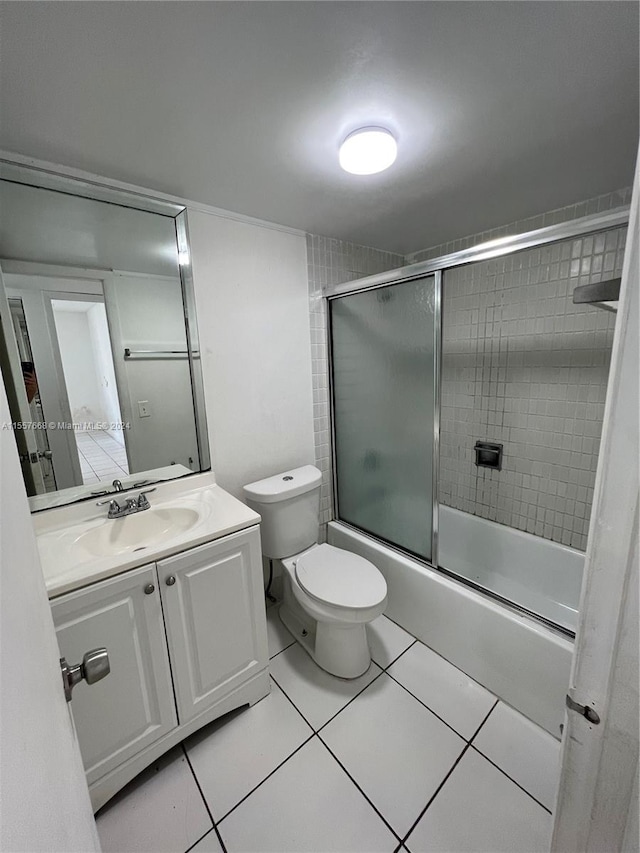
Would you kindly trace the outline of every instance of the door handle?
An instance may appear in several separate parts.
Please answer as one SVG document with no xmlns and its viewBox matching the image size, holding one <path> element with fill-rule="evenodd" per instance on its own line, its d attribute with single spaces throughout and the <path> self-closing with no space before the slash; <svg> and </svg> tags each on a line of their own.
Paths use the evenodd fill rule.
<svg viewBox="0 0 640 853">
<path fill-rule="evenodd" d="M 106 677 L 110 671 L 110 663 L 107 648 L 98 648 L 85 653 L 81 664 L 69 665 L 63 656 L 60 660 L 65 697 L 67 702 L 71 702 L 73 687 L 84 679 L 88 684 L 92 684 Z"/>
</svg>

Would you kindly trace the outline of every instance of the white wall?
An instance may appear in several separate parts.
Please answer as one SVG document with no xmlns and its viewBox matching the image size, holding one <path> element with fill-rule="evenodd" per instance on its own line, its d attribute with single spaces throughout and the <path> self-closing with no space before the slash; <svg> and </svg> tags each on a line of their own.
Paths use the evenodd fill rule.
<svg viewBox="0 0 640 853">
<path fill-rule="evenodd" d="M 141 472 L 179 463 L 192 470 L 199 469 L 189 362 L 186 356 L 187 347 L 181 284 L 179 278 L 154 276 L 122 272 L 105 279 L 105 297 L 115 369 L 118 380 L 122 418 L 129 426 L 124 433 L 130 472 Z M 184 357 L 148 356 L 125 359 L 124 349 L 160 352 L 173 351 L 184 352 Z M 139 402 L 145 402 L 150 416 L 141 416 Z"/>
<path fill-rule="evenodd" d="M 243 484 L 303 464 L 314 463 L 313 413 L 310 340 L 305 237 L 200 212 L 189 209 L 188 220 L 213 471 L 220 485 L 240 498 Z"/>
<path fill-rule="evenodd" d="M 105 421 L 107 417 L 100 394 L 98 377 L 91 340 L 87 312 L 69 311 L 54 304 L 53 311 L 57 336 L 73 423 L 80 424 Z"/>
<path fill-rule="evenodd" d="M 120 409 L 108 326 L 104 303 L 99 302 L 93 305 L 87 313 L 87 317 L 101 400 L 105 415 L 105 421 L 109 423 L 120 423 L 122 419 Z M 112 437 L 124 446 L 124 436 L 122 428 L 114 428 L 109 431 Z"/>
</svg>

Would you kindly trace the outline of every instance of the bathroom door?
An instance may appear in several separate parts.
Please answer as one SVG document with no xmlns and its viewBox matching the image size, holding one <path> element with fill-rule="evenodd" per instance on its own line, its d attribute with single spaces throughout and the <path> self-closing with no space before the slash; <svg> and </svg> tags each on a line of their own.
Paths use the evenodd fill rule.
<svg viewBox="0 0 640 853">
<path fill-rule="evenodd" d="M 640 314 L 640 240 L 639 169 L 637 166 L 608 386 L 602 437 L 589 531 L 576 646 L 567 695 L 578 705 L 594 709 L 600 720 L 594 723 L 572 708 L 565 713 L 561 777 L 556 805 L 552 850 L 561 853 L 599 853 L 603 851 L 637 851 L 639 847 L 638 789 L 639 651 L 639 464 L 639 390 L 638 381 Z"/>
<path fill-rule="evenodd" d="M 417 279 L 335 298 L 330 301 L 332 386 L 338 518 L 427 560 L 431 560 L 434 510 L 434 453 L 437 435 L 436 383 L 439 312 L 439 281 L 434 274 Z"/>
<path fill-rule="evenodd" d="M 65 701 L 59 662 L 59 653 L 15 443 L 10 429 L 0 429 L 0 626 L 1 630 L 0 677 L 2 688 L 0 692 L 0 753 L 2 757 L 2 784 L 0 800 L 0 849 L 4 851 L 99 851 L 100 847 L 69 705 Z M 4 387 L 0 389 L 0 422 L 4 425 L 11 421 Z"/>
</svg>

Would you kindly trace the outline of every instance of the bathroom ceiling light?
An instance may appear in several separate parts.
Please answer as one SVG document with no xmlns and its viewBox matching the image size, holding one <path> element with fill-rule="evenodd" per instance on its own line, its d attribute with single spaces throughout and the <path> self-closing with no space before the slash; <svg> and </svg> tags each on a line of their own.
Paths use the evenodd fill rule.
<svg viewBox="0 0 640 853">
<path fill-rule="evenodd" d="M 339 161 L 341 166 L 345 171 L 359 175 L 366 175 L 378 173 L 390 167 L 396 159 L 397 153 L 397 142 L 390 132 L 382 128 L 374 127 L 366 127 L 355 131 L 348 136 L 341 145 L 339 153 Z"/>
</svg>

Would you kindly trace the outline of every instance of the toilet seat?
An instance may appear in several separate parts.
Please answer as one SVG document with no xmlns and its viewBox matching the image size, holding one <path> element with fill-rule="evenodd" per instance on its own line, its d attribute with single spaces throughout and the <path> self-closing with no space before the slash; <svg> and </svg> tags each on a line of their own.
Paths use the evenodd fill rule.
<svg viewBox="0 0 640 853">
<path fill-rule="evenodd" d="M 327 544 L 315 546 L 295 561 L 295 573 L 297 581 L 306 594 L 317 601 L 329 605 L 357 610 L 378 606 L 387 596 L 387 587 L 385 579 L 376 567 L 366 559 L 352 553 Z"/>
</svg>

